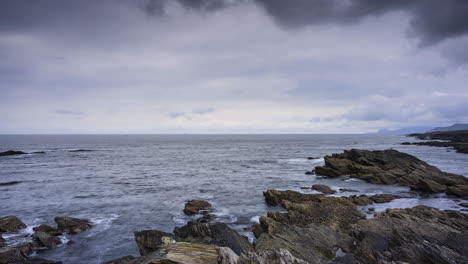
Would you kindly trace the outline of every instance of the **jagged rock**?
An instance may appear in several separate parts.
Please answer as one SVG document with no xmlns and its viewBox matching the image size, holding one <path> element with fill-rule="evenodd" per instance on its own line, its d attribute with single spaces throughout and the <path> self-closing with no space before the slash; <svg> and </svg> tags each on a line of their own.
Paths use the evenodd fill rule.
<svg viewBox="0 0 468 264">
<path fill-rule="evenodd" d="M 378 203 L 387 203 L 393 201 L 394 199 L 398 199 L 401 198 L 400 196 L 388 194 L 377 194 L 369 197 L 373 202 Z"/>
<path fill-rule="evenodd" d="M 329 186 L 320 184 L 316 184 L 311 187 L 312 189 L 320 192 L 326 194 L 335 194 L 336 192 L 336 191 L 331 189 Z"/>
<path fill-rule="evenodd" d="M 37 231 L 33 234 L 33 238 L 40 242 L 43 246 L 50 248 L 54 247 L 62 243 L 60 239 L 56 237 L 42 231 Z"/>
<path fill-rule="evenodd" d="M 459 205 L 463 207 L 467 207 L 468 209 L 468 203 L 460 203 Z"/>
<path fill-rule="evenodd" d="M 212 205 L 208 202 L 201 200 L 190 200 L 185 204 L 183 212 L 187 215 L 191 215 L 202 214 L 209 211 L 210 210 Z"/>
<path fill-rule="evenodd" d="M 466 253 L 468 249 L 468 215 L 454 211 L 440 211 L 436 209 L 424 206 L 416 206 L 418 207 L 403 209 L 388 209 L 382 213 L 376 214 L 375 218 L 361 221 L 356 224 L 353 228 L 353 234 L 356 239 L 356 256 L 362 263 L 392 263 L 396 262 L 415 263 L 468 263 L 468 256 Z"/>
<path fill-rule="evenodd" d="M 82 232 L 92 227 L 91 223 L 88 220 L 62 216 L 58 216 L 53 219 L 57 223 L 59 231 L 60 230 L 64 230 L 71 234 L 74 234 Z"/>
<path fill-rule="evenodd" d="M 165 244 L 162 238 L 167 237 L 171 239 L 172 241 L 174 238 L 174 234 L 168 233 L 163 232 L 155 230 L 146 230 L 142 231 L 134 232 L 135 242 L 136 242 L 139 249 L 140 254 L 143 256 L 158 250 Z"/>
<path fill-rule="evenodd" d="M 15 155 L 28 154 L 26 153 L 21 151 L 7 150 L 9 151 L 1 152 L 0 151 L 0 156 L 4 156 Z"/>
<path fill-rule="evenodd" d="M 224 223 L 203 223 L 189 222 L 184 226 L 175 228 L 174 231 L 176 241 L 207 244 L 215 245 L 221 247 L 229 247 L 238 255 L 251 251 L 253 248 L 246 238 L 242 236 L 235 231 L 231 229 Z"/>
<path fill-rule="evenodd" d="M 24 223 L 15 216 L 8 216 L 0 218 L 0 232 L 15 232 L 19 230 L 27 227 Z"/>
<path fill-rule="evenodd" d="M 464 189 L 456 188 L 462 185 L 468 185 L 468 178 L 463 176 L 450 173 L 443 172 L 437 168 L 426 163 L 411 155 L 393 150 L 373 151 L 352 149 L 340 154 L 335 154 L 325 157 L 325 166 L 316 167 L 316 174 L 333 177 L 344 175 L 361 179 L 376 184 L 398 184 L 404 186 L 409 186 L 416 190 L 430 192 L 442 192 L 446 190 L 449 193 L 459 196 L 463 196 L 467 194 Z"/>
<path fill-rule="evenodd" d="M 8 264 L 23 263 L 27 261 L 28 255 L 26 255 L 18 249 L 16 248 L 0 248 L 0 264 Z"/>
<path fill-rule="evenodd" d="M 246 255 L 241 256 L 238 262 L 232 262 L 232 264 L 309 264 L 305 260 L 299 259 L 295 257 L 286 249 L 281 248 L 279 249 L 260 250 L 254 253 L 252 252 Z M 231 264 L 231 262 L 228 263 Z"/>
<path fill-rule="evenodd" d="M 219 253 L 219 249 L 216 247 L 211 245 L 188 243 L 183 242 L 180 242 L 165 246 L 158 251 L 149 254 L 143 257 L 131 261 L 128 263 L 135 264 L 148 264 L 152 263 L 157 264 L 218 264 Z"/>
<path fill-rule="evenodd" d="M 448 187 L 447 193 L 450 194 L 460 197 L 468 198 L 468 185 L 460 185 L 456 186 L 452 186 Z"/>
<path fill-rule="evenodd" d="M 354 195 L 348 198 L 350 201 L 359 206 L 363 206 L 373 204 L 374 202 L 374 201 L 370 199 L 367 195 L 362 195 L 358 196 Z"/>
<path fill-rule="evenodd" d="M 0 248 L 1 248 L 5 246 L 6 246 L 6 242 L 1 235 L 1 232 L 0 234 Z"/>
<path fill-rule="evenodd" d="M 306 201 L 313 201 L 317 202 L 320 201 L 320 198 L 325 196 L 321 194 L 305 194 L 293 191 L 287 190 L 288 191 L 271 190 L 267 190 L 267 191 L 263 193 L 265 200 L 266 203 L 270 205 L 281 205 L 282 200 L 286 200 L 292 202 L 298 203 Z"/>
<path fill-rule="evenodd" d="M 130 263 L 136 259 L 135 257 L 131 256 L 127 256 L 115 259 L 114 259 L 103 263 L 106 264 L 126 264 Z"/>
<path fill-rule="evenodd" d="M 356 205 L 351 202 L 345 197 L 329 197 L 321 195 L 308 194 L 304 194 L 292 191 L 267 190 L 264 194 L 266 201 L 274 202 L 278 202 L 289 211 L 287 213 L 269 212 L 267 216 L 280 222 L 303 227 L 313 224 L 318 224 L 327 226 L 335 230 L 348 230 L 350 225 L 365 217 L 362 213 L 357 210 Z"/>
<path fill-rule="evenodd" d="M 58 229 L 54 227 L 47 225 L 43 224 L 39 226 L 33 228 L 34 231 L 40 231 L 49 234 L 53 236 L 58 236 L 62 234 L 62 232 Z"/>
<path fill-rule="evenodd" d="M 31 258 L 30 260 L 29 258 L 25 264 L 63 264 L 63 262 L 59 261 L 55 261 L 47 260 L 40 258 Z"/>
</svg>

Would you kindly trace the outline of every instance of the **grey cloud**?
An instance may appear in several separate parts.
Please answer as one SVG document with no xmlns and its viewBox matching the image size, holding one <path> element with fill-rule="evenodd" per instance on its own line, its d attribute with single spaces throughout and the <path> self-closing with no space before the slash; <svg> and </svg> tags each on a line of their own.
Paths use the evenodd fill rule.
<svg viewBox="0 0 468 264">
<path fill-rule="evenodd" d="M 269 14 L 281 25 L 287 27 L 302 27 L 316 23 L 347 23 L 359 20 L 368 16 L 377 15 L 394 11 L 406 11 L 410 16 L 410 27 L 409 32 L 419 38 L 422 45 L 431 45 L 453 37 L 458 37 L 468 32 L 468 1 L 464 0 L 449 0 L 445 1 L 435 0 L 396 0 L 392 1 L 358 0 L 345 1 L 337 0 L 293 0 L 289 1 L 277 0 L 255 0 L 266 8 Z"/>
<path fill-rule="evenodd" d="M 171 113 L 167 113 L 167 116 L 173 119 L 177 119 L 176 118 L 184 116 L 186 114 L 183 112 L 169 112 Z"/>
<path fill-rule="evenodd" d="M 81 116 L 83 116 L 86 114 L 83 112 L 79 111 L 67 110 L 61 109 L 59 110 L 54 111 L 54 113 L 62 115 Z"/>
<path fill-rule="evenodd" d="M 212 113 L 216 110 L 212 108 L 195 108 L 197 109 L 193 109 L 192 112 L 194 114 L 203 114 Z"/>
</svg>

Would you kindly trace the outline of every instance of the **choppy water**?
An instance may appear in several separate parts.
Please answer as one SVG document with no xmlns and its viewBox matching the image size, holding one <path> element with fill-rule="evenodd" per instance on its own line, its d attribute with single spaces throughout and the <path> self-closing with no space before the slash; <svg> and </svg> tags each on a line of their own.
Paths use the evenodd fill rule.
<svg viewBox="0 0 468 264">
<path fill-rule="evenodd" d="M 31 232 L 31 226 L 45 223 L 52 224 L 54 216 L 61 215 L 91 219 L 96 227 L 77 235 L 64 237 L 75 241 L 70 245 L 63 245 L 38 255 L 42 257 L 72 263 L 98 263 L 126 255 L 139 255 L 133 239 L 133 231 L 148 229 L 171 231 L 176 226 L 183 225 L 190 218 L 183 215 L 182 211 L 185 201 L 191 199 L 204 199 L 213 203 L 220 221 L 228 223 L 235 229 L 241 231 L 267 212 L 275 209 L 265 205 L 262 192 L 268 189 L 288 189 L 313 193 L 299 188 L 319 183 L 326 184 L 334 188 L 358 189 L 358 193 L 337 193 L 341 195 L 388 193 L 405 193 L 410 190 L 405 187 L 374 185 L 343 177 L 336 179 L 324 179 L 303 173 L 324 162 L 322 158 L 308 161 L 307 157 L 320 157 L 352 148 L 371 149 L 383 149 L 392 148 L 411 154 L 443 170 L 468 176 L 468 155 L 456 153 L 445 149 L 425 146 L 399 145 L 402 141 L 413 141 L 402 136 L 374 135 L 128 135 L 43 135 L 0 135 L 0 151 L 11 149 L 29 152 L 45 150 L 46 154 L 32 154 L 16 156 L 0 157 L 0 182 L 19 181 L 23 183 L 9 186 L 0 186 L 0 216 L 15 215 L 29 225 L 22 233 Z M 377 206 L 376 211 L 385 210 L 384 206 L 405 207 L 423 204 L 445 209 L 461 209 L 452 199 L 417 196 L 411 199 L 400 199 L 386 205 Z M 78 149 L 93 151 L 74 152 Z M 7 239 L 15 235 L 7 233 Z"/>
</svg>

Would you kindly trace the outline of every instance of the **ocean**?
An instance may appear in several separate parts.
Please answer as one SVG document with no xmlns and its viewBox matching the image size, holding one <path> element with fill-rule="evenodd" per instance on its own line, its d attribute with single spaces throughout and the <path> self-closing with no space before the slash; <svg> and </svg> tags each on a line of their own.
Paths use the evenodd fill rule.
<svg viewBox="0 0 468 264">
<path fill-rule="evenodd" d="M 294 190 L 309 193 L 316 191 L 300 189 L 319 183 L 328 185 L 337 190 L 341 188 L 356 190 L 357 192 L 342 191 L 335 194 L 342 196 L 385 193 L 397 194 L 411 197 L 406 199 L 399 199 L 387 204 L 372 205 L 378 212 L 390 207 L 410 207 L 422 204 L 442 209 L 462 210 L 457 202 L 442 195 L 423 195 L 410 191 L 408 187 L 389 185 L 375 185 L 344 177 L 330 179 L 304 173 L 324 163 L 323 156 L 353 148 L 375 150 L 392 148 L 415 156 L 445 171 L 468 176 L 468 155 L 456 153 L 451 149 L 399 144 L 405 141 L 418 141 L 404 136 L 382 135 L 188 135 L 0 135 L 0 152 L 11 149 L 27 152 L 45 151 L 45 154 L 30 154 L 0 157 L 0 182 L 21 181 L 16 185 L 0 186 L 0 216 L 15 215 L 29 226 L 18 234 L 3 234 L 10 243 L 31 238 L 23 236 L 32 233 L 32 227 L 42 224 L 54 225 L 53 218 L 59 215 L 90 219 L 94 224 L 93 228 L 80 234 L 62 236 L 62 240 L 75 242 L 65 243 L 51 250 L 35 253 L 38 257 L 72 263 L 100 263 L 127 255 L 138 256 L 138 251 L 133 235 L 134 231 L 152 229 L 168 232 L 194 218 L 183 215 L 182 210 L 186 201 L 192 199 L 203 199 L 213 204 L 218 221 L 223 222 L 253 240 L 252 234 L 246 229 L 269 211 L 281 211 L 281 208 L 266 206 L 262 192 L 268 189 Z"/>
</svg>

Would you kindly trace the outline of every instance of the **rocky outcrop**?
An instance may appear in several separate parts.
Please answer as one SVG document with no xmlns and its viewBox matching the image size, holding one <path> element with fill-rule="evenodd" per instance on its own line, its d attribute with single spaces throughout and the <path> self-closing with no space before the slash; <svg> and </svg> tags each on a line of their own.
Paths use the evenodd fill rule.
<svg viewBox="0 0 468 264">
<path fill-rule="evenodd" d="M 21 181 L 11 181 L 9 182 L 0 182 L 0 186 L 6 186 L 15 185 L 21 183 Z"/>
<path fill-rule="evenodd" d="M 439 147 L 450 147 L 454 148 L 457 152 L 462 153 L 468 153 L 468 130 L 459 130 L 457 131 L 440 131 L 427 133 L 415 134 L 411 134 L 407 136 L 409 136 L 424 140 L 447 140 L 445 141 L 437 141 L 415 142 L 411 143 L 407 142 L 403 142 L 406 144 L 419 145 L 423 145 Z"/>
<path fill-rule="evenodd" d="M 28 154 L 26 153 L 21 151 L 7 150 L 9 151 L 1 152 L 0 151 L 0 156 L 4 156 L 17 155 Z"/>
<path fill-rule="evenodd" d="M 88 220 L 62 216 L 58 216 L 54 218 L 54 220 L 57 224 L 59 230 L 62 230 L 69 233 L 70 234 L 76 234 L 84 231 L 92 227 L 91 223 Z"/>
<path fill-rule="evenodd" d="M 468 215 L 453 211 L 440 211 L 433 208 L 422 206 L 405 209 L 387 209 L 385 212 L 377 214 L 374 219 L 363 220 L 357 223 L 352 229 L 353 236 L 356 240 L 356 245 L 355 256 L 363 263 L 393 263 L 397 262 L 412 263 L 468 263 L 468 255 L 466 254 L 468 242 Z"/>
<path fill-rule="evenodd" d="M 27 227 L 22 221 L 15 216 L 8 216 L 0 218 L 0 232 L 15 232 L 19 230 Z"/>
<path fill-rule="evenodd" d="M 336 191 L 331 189 L 329 186 L 320 184 L 316 184 L 312 186 L 311 189 L 315 190 L 324 194 L 335 194 L 336 192 Z"/>
<path fill-rule="evenodd" d="M 464 197 L 468 194 L 464 188 L 453 189 L 457 186 L 464 185 L 468 185 L 468 178 L 463 176 L 444 172 L 411 155 L 394 150 L 374 151 L 352 149 L 340 154 L 335 154 L 325 157 L 325 166 L 316 167 L 317 174 L 333 177 L 344 175 L 361 179 L 376 184 L 397 184 L 410 187 L 416 190 L 432 193 L 445 192 L 455 195 Z"/>
<path fill-rule="evenodd" d="M 467 247 L 468 243 L 468 215 L 454 211 L 440 211 L 433 208 L 422 206 L 405 209 L 388 209 L 384 212 L 376 214 L 373 219 L 364 219 L 356 208 L 357 198 L 362 198 L 362 205 L 387 202 L 400 197 L 384 194 L 371 196 L 329 197 L 313 194 L 303 194 L 290 191 L 269 190 L 265 193 L 265 199 L 271 204 L 279 204 L 287 209 L 288 213 L 269 213 L 265 216 L 260 218 L 260 224 L 253 226 L 253 231 L 257 239 L 254 244 L 257 251 L 266 249 L 281 248 L 287 249 L 293 256 L 312 263 L 446 263 L 468 263 Z M 336 255 L 339 250 L 347 254 L 343 256 Z M 371 209 L 369 214 L 375 210 Z"/>
<path fill-rule="evenodd" d="M 176 241 L 180 241 L 215 245 L 221 247 L 229 247 L 237 254 L 247 253 L 253 249 L 251 245 L 246 238 L 240 235 L 235 231 L 231 229 L 224 223 L 200 223 L 190 222 L 181 227 L 177 227 L 174 229 L 174 233 Z"/>
<path fill-rule="evenodd" d="M 168 244 L 167 240 L 171 241 L 196 243 L 214 245 L 221 247 L 228 247 L 233 250 L 236 254 L 245 254 L 253 250 L 253 248 L 246 238 L 240 235 L 235 231 L 231 229 L 224 223 L 204 223 L 190 222 L 181 227 L 176 227 L 173 234 L 154 230 L 148 230 L 135 232 L 135 240 L 138 246 L 141 255 L 147 255 L 158 250 L 163 246 Z"/>
</svg>

